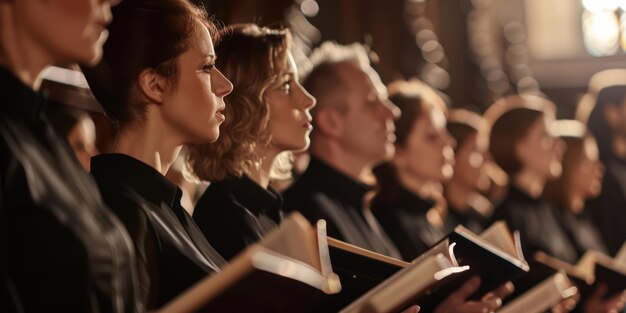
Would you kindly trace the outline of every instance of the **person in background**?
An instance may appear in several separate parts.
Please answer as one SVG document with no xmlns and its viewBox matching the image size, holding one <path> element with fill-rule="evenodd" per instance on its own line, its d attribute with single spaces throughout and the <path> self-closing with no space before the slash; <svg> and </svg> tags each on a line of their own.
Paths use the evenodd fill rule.
<svg viewBox="0 0 626 313">
<path fill-rule="evenodd" d="M 555 123 L 555 133 L 566 143 L 566 149 L 563 158 L 563 173 L 558 179 L 548 182 L 544 191 L 544 196 L 555 210 L 557 219 L 568 235 L 576 250 L 579 258 L 589 250 L 598 251 L 607 254 L 608 250 L 597 228 L 589 215 L 589 211 L 584 209 L 586 200 L 597 197 L 602 189 L 602 178 L 604 174 L 604 167 L 599 158 L 599 152 L 595 138 L 588 131 L 585 125 L 575 120 L 560 120 Z"/>
<path fill-rule="evenodd" d="M 265 28 L 252 24 L 242 24 L 229 27 L 222 31 L 222 38 L 216 50 L 220 57 L 216 64 L 234 84 L 234 90 L 226 100 L 225 114 L 229 117 L 222 127 L 223 133 L 215 143 L 189 146 L 187 159 L 193 174 L 204 181 L 210 181 L 210 185 L 196 205 L 193 216 L 203 233 L 219 253 L 229 260 L 249 245 L 259 240 L 282 220 L 282 196 L 269 185 L 271 179 L 290 174 L 290 151 L 307 149 L 309 142 L 309 135 L 312 126 L 309 111 L 315 104 L 315 99 L 299 84 L 297 68 L 290 52 L 291 36 L 289 31 Z"/>
<path fill-rule="evenodd" d="M 604 172 L 604 167 L 599 158 L 599 152 L 596 140 L 583 123 L 575 120 L 560 120 L 555 123 L 554 132 L 566 143 L 566 148 L 562 163 L 563 173 L 558 179 L 548 182 L 543 194 L 550 204 L 558 221 L 576 250 L 579 258 L 590 249 L 607 254 L 608 250 L 600 234 L 599 230 L 591 219 L 589 210 L 584 209 L 586 200 L 597 197 L 602 189 L 602 179 Z M 618 312 L 623 309 L 626 298 L 626 294 L 617 295 L 609 299 L 605 299 L 607 290 L 606 285 L 600 285 L 592 295 L 582 300 L 579 306 L 582 312 Z"/>
<path fill-rule="evenodd" d="M 399 81 L 389 85 L 390 100 L 401 109 L 402 114 L 395 124 L 396 152 L 391 160 L 374 168 L 378 189 L 371 203 L 372 212 L 399 249 L 405 260 L 412 260 L 426 251 L 449 233 L 458 224 L 447 212 L 445 200 L 442 195 L 442 184 L 453 176 L 454 160 L 453 141 L 446 128 L 446 107 L 441 97 L 429 87 L 418 81 Z"/>
<path fill-rule="evenodd" d="M 110 36 L 104 47 L 104 59 L 94 68 L 83 68 L 86 79 L 94 95 L 117 130 L 117 134 L 111 151 L 92 158 L 91 171 L 102 193 L 103 198 L 120 218 L 131 235 L 138 257 L 137 267 L 140 273 L 142 300 L 148 310 L 159 308 L 208 275 L 217 271 L 226 263 L 211 246 L 181 204 L 182 190 L 164 176 L 184 144 L 212 142 L 218 138 L 220 124 L 225 120 L 223 99 L 232 89 L 232 85 L 215 66 L 216 54 L 212 43 L 217 32 L 204 10 L 186 1 L 172 0 L 127 0 L 115 7 L 113 11 L 114 19 L 109 28 Z"/>
<path fill-rule="evenodd" d="M 596 88 L 600 89 L 595 94 L 593 107 L 587 121 L 590 132 L 594 135 L 598 143 L 600 159 L 606 166 L 606 173 L 603 178 L 602 185 L 602 190 L 599 196 L 589 201 L 586 206 L 601 232 L 610 254 L 615 254 L 626 241 L 626 229 L 621 221 L 626 220 L 626 82 L 623 71 L 617 78 L 611 77 L 606 78 L 606 85 Z M 592 80 L 613 75 L 611 71 L 597 73 Z"/>
<path fill-rule="evenodd" d="M 141 312 L 145 309 L 140 302 L 135 264 L 135 253 L 129 236 L 121 223 L 102 201 L 96 186 L 76 161 L 67 145 L 53 130 L 44 112 L 47 101 L 39 91 L 42 73 L 49 65 L 63 63 L 94 64 L 102 57 L 102 45 L 106 39 L 105 27 L 111 20 L 111 7 L 114 1 L 104 0 L 79 0 L 75 1 L 0 1 L 0 89 L 2 97 L 0 108 L 0 272 L 0 312 Z"/>
<path fill-rule="evenodd" d="M 447 130 L 456 143 L 455 148 L 455 161 L 453 175 L 444 185 L 444 193 L 448 208 L 448 214 L 459 223 L 476 233 L 482 232 L 493 213 L 493 204 L 483 195 L 490 187 L 491 181 L 487 174 L 491 162 L 488 150 L 488 124 L 479 114 L 466 110 L 458 109 L 449 111 L 447 121 Z"/>
<path fill-rule="evenodd" d="M 566 235 L 561 229 L 547 201 L 542 196 L 546 183 L 559 177 L 562 172 L 561 160 L 565 147 L 563 142 L 552 133 L 555 117 L 555 108 L 553 103 L 542 97 L 531 95 L 516 95 L 503 98 L 492 105 L 484 115 L 492 124 L 490 135 L 489 148 L 495 162 L 510 176 L 510 186 L 506 197 L 496 209 L 494 219 L 504 219 L 511 229 L 520 230 L 524 254 L 530 258 L 538 251 L 542 251 L 552 256 L 567 262 L 575 263 L 578 255 Z"/>
<path fill-rule="evenodd" d="M 322 218 L 327 221 L 328 235 L 366 249 L 396 258 L 402 257 L 397 249 L 365 204 L 365 195 L 372 191 L 372 186 L 365 183 L 365 179 L 375 165 L 390 159 L 394 152 L 394 120 L 399 117 L 398 108 L 388 100 L 385 86 L 381 83 L 380 78 L 371 66 L 365 49 L 361 45 L 342 46 L 332 43 L 325 43 L 311 55 L 312 68 L 307 74 L 303 85 L 318 101 L 312 112 L 314 128 L 311 136 L 310 161 L 307 169 L 284 194 L 286 209 L 299 211 L 313 223 Z M 439 305 L 436 312 L 483 312 L 497 309 L 499 302 L 496 298 L 474 301 L 465 301 L 480 285 L 479 278 L 474 278 L 462 286 Z"/>
</svg>

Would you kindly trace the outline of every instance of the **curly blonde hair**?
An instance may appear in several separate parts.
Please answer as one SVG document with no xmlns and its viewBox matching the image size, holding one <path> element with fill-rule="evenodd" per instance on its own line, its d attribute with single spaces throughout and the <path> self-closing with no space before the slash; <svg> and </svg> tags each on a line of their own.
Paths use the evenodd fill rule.
<svg viewBox="0 0 626 313">
<path fill-rule="evenodd" d="M 271 144 L 271 135 L 269 131 L 269 106 L 266 100 L 266 92 L 280 86 L 280 78 L 289 71 L 288 54 L 291 44 L 291 34 L 287 29 L 276 30 L 258 26 L 254 24 L 239 24 L 223 29 L 220 33 L 221 40 L 216 46 L 217 59 L 216 66 L 234 84 L 234 89 L 225 99 L 226 106 L 225 113 L 226 119 L 220 128 L 220 136 L 215 143 L 196 145 L 188 145 L 187 170 L 193 177 L 205 181 L 218 181 L 228 177 L 238 177 L 248 174 L 251 168 L 257 166 L 262 160 L 254 152 L 256 147 Z"/>
</svg>

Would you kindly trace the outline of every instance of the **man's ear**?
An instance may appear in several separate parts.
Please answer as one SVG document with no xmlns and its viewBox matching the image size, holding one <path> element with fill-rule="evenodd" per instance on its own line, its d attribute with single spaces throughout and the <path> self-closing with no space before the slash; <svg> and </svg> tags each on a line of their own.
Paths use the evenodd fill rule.
<svg viewBox="0 0 626 313">
<path fill-rule="evenodd" d="M 617 129 L 621 128 L 621 126 L 623 122 L 621 117 L 621 113 L 618 106 L 612 103 L 608 103 L 604 106 L 603 111 L 603 113 L 605 121 L 607 122 L 610 128 L 614 130 Z"/>
<path fill-rule="evenodd" d="M 314 117 L 315 131 L 326 136 L 335 138 L 340 137 L 343 132 L 345 127 L 344 122 L 344 116 L 338 111 L 334 109 L 330 108 L 320 108 L 315 112 Z"/>
<path fill-rule="evenodd" d="M 139 74 L 138 81 L 138 85 L 141 92 L 149 101 L 160 105 L 163 101 L 166 89 L 167 82 L 166 78 L 159 74 L 153 69 L 145 69 Z"/>
</svg>

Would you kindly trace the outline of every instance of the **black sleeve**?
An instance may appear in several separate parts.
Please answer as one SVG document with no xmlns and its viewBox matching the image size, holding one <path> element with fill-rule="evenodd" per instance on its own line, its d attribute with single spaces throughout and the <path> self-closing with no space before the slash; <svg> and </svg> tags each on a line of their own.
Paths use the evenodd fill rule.
<svg viewBox="0 0 626 313">
<path fill-rule="evenodd" d="M 60 312 L 64 311 L 83 312 L 92 312 L 93 288 L 90 284 L 88 263 L 85 248 L 75 235 L 67 228 L 59 224 L 58 220 L 51 213 L 39 208 L 24 208 L 19 214 L 12 214 L 9 238 L 10 249 L 9 266 L 10 274 L 23 306 L 26 312 Z"/>
</svg>

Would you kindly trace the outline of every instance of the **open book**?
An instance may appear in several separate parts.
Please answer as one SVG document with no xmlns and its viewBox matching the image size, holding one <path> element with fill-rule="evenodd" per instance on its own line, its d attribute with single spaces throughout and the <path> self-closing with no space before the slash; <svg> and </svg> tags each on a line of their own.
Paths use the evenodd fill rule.
<svg viewBox="0 0 626 313">
<path fill-rule="evenodd" d="M 370 251 L 347 243 L 333 238 L 328 237 L 328 241 L 330 257 L 332 262 L 333 270 L 339 277 L 341 281 L 342 290 L 339 294 L 327 297 L 327 299 L 317 307 L 318 312 L 337 312 L 345 307 L 405 267 L 409 267 L 410 263 Z"/>
<path fill-rule="evenodd" d="M 540 252 L 536 254 L 535 258 L 537 265 L 533 264 L 533 268 L 530 273 L 534 276 L 546 276 L 550 274 L 549 270 L 555 271 L 560 270 L 564 271 L 577 286 L 582 297 L 585 298 L 587 294 L 591 293 L 597 283 L 606 283 L 608 290 L 606 297 L 610 297 L 622 291 L 626 290 L 626 264 L 618 260 L 596 251 L 587 251 L 575 265 L 570 264 L 549 256 Z M 541 268 L 546 266 L 550 269 L 543 269 Z"/>
<path fill-rule="evenodd" d="M 317 312 L 314 308 L 316 303 L 328 295 L 337 293 L 342 289 L 337 275 L 333 273 L 327 246 L 325 222 L 320 220 L 316 228 L 312 227 L 305 218 L 298 213 L 293 213 L 276 229 L 269 233 L 261 242 L 251 246 L 238 255 L 221 271 L 202 280 L 162 308 L 159 312 L 183 313 L 188 312 Z"/>
<path fill-rule="evenodd" d="M 601 282 L 607 285 L 608 289 L 606 296 L 606 299 L 626 290 L 626 264 L 597 251 L 587 251 L 581 258 L 576 265 L 576 268 L 584 275 L 591 278 L 594 283 L 599 283 Z"/>
<path fill-rule="evenodd" d="M 480 299 L 487 293 L 523 275 L 529 271 L 529 266 L 523 256 L 518 232 L 511 233 L 505 222 L 499 220 L 478 236 L 461 225 L 457 226 L 449 235 L 418 258 L 413 263 L 418 263 L 424 259 L 439 254 L 444 254 L 450 250 L 450 246 L 455 244 L 454 253 L 459 266 L 469 266 L 469 270 L 449 278 L 454 282 L 444 284 L 439 290 L 435 290 L 429 297 L 425 297 L 419 304 L 425 312 L 433 311 L 437 305 L 469 279 L 473 276 L 479 276 L 481 280 L 481 285 L 476 293 L 472 295 L 470 299 Z"/>
<path fill-rule="evenodd" d="M 422 297 L 430 295 L 435 286 L 445 283 L 452 275 L 463 272 L 470 268 L 467 266 L 460 267 L 455 259 L 453 249 L 455 244 L 452 244 L 447 254 L 440 253 L 422 258 L 401 270 L 368 292 L 357 300 L 341 311 L 341 313 L 382 313 L 399 312 L 415 304 L 419 304 Z"/>
<path fill-rule="evenodd" d="M 577 294 L 577 288 L 568 278 L 564 272 L 557 272 L 550 276 L 537 285 L 507 304 L 497 312 L 504 313 L 524 313 L 545 312 L 560 302 Z"/>
</svg>

